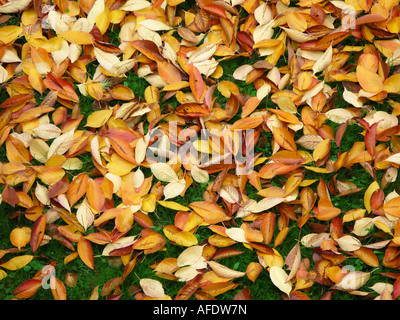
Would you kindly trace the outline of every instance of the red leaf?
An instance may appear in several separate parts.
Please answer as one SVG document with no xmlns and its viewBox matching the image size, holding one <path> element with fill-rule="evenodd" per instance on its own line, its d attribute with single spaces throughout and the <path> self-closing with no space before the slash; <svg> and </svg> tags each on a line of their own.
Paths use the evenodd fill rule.
<svg viewBox="0 0 400 320">
<path fill-rule="evenodd" d="M 27 299 L 33 296 L 42 285 L 42 281 L 37 279 L 30 279 L 25 281 L 24 281 L 14 290 L 13 294 L 16 298 L 21 299 Z"/>
<path fill-rule="evenodd" d="M 31 234 L 30 245 L 32 249 L 32 251 L 34 254 L 37 250 L 43 238 L 45 232 L 46 226 L 46 219 L 47 221 L 46 215 L 40 215 L 36 220 L 32 228 Z"/>
<path fill-rule="evenodd" d="M 223 18 L 227 19 L 227 17 L 224 9 L 220 6 L 216 4 L 209 4 L 202 7 L 202 9 L 206 11 L 212 15 Z"/>
<path fill-rule="evenodd" d="M 399 276 L 394 283 L 393 288 L 393 299 L 397 299 L 400 295 L 400 276 Z"/>
<path fill-rule="evenodd" d="M 367 131 L 364 138 L 365 143 L 368 153 L 373 157 L 375 154 L 376 141 L 376 137 L 377 127 L 378 123 L 374 123 Z"/>
<path fill-rule="evenodd" d="M 253 51 L 254 41 L 247 32 L 239 31 L 237 34 L 237 39 L 241 47 L 246 51 L 250 53 Z"/>
<path fill-rule="evenodd" d="M 341 142 L 342 139 L 345 132 L 347 128 L 348 123 L 346 122 L 341 124 L 340 124 L 337 130 L 336 135 L 336 144 L 338 148 L 340 148 Z"/>
</svg>

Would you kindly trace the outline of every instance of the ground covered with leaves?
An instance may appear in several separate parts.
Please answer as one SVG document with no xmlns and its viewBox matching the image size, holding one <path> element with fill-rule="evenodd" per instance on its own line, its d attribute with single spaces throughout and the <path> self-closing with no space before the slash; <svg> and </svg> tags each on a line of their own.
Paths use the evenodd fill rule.
<svg viewBox="0 0 400 320">
<path fill-rule="evenodd" d="M 219 300 L 398 299 L 400 292 L 400 202 L 398 168 L 400 164 L 400 40 L 400 6 L 397 0 L 302 0 L 298 1 L 218 0 L 2 0 L 0 8 L 0 299 L 178 299 Z"/>
</svg>

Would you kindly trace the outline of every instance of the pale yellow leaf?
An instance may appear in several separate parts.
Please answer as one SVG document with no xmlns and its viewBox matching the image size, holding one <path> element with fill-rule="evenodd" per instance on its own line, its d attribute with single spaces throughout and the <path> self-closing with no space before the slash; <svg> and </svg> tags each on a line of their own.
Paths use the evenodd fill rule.
<svg viewBox="0 0 400 320">
<path fill-rule="evenodd" d="M 351 112 L 345 109 L 339 108 L 335 109 L 332 109 L 325 113 L 326 117 L 330 120 L 335 123 L 340 124 L 344 123 L 353 118 L 354 116 Z"/>
<path fill-rule="evenodd" d="M 339 244 L 339 245 L 342 250 L 347 251 L 353 251 L 358 250 L 361 246 L 361 242 L 356 238 L 349 235 L 345 235 L 341 237 L 334 240 Z"/>
<path fill-rule="evenodd" d="M 292 283 L 288 281 L 287 282 L 288 276 L 288 274 L 281 268 L 276 266 L 272 266 L 269 271 L 270 276 L 271 280 L 276 287 L 280 290 L 288 295 L 289 295 L 292 290 Z"/>
<path fill-rule="evenodd" d="M 179 267 L 188 266 L 193 266 L 198 264 L 200 260 L 205 262 L 205 260 L 202 255 L 204 247 L 205 246 L 196 245 L 187 248 L 178 256 L 177 260 L 177 264 Z"/>
<path fill-rule="evenodd" d="M 18 12 L 23 10 L 30 4 L 32 0 L 9 0 L 9 1 L 0 6 L 0 13 L 13 13 Z"/>
<path fill-rule="evenodd" d="M 233 240 L 239 242 L 243 243 L 247 243 L 248 242 L 245 238 L 245 230 L 241 228 L 237 227 L 233 227 L 225 230 L 226 235 Z"/>
<path fill-rule="evenodd" d="M 165 182 L 178 182 L 179 180 L 175 172 L 169 165 L 165 163 L 158 162 L 150 165 L 150 168 L 153 174 L 157 179 L 162 181 Z"/>
<path fill-rule="evenodd" d="M 164 197 L 164 201 L 165 200 L 177 197 L 180 193 L 182 193 L 186 186 L 186 182 L 185 179 L 181 179 L 178 181 L 173 181 L 169 183 L 165 186 L 163 191 L 165 199 Z"/>
<path fill-rule="evenodd" d="M 237 271 L 229 268 L 215 261 L 208 261 L 207 263 L 216 274 L 221 277 L 226 278 L 236 278 L 244 276 L 247 273 L 243 272 Z"/>
<path fill-rule="evenodd" d="M 301 238 L 301 244 L 308 248 L 318 247 L 321 245 L 322 241 L 327 240 L 330 238 L 330 234 L 328 233 L 309 233 Z"/>
<path fill-rule="evenodd" d="M 38 183 L 35 189 L 35 195 L 38 200 L 43 204 L 45 205 L 49 205 L 50 204 L 50 200 L 48 190 L 47 188 Z"/>
<path fill-rule="evenodd" d="M 233 204 L 233 203 L 237 203 L 239 202 L 239 198 L 240 196 L 238 190 L 232 185 L 226 185 L 222 187 L 220 191 L 220 196 L 226 201 Z"/>
<path fill-rule="evenodd" d="M 29 149 L 32 156 L 38 161 L 42 163 L 44 163 L 47 161 L 48 157 L 49 148 L 48 143 L 47 145 L 45 141 L 38 139 L 33 139 L 30 144 Z"/>
<path fill-rule="evenodd" d="M 54 140 L 50 146 L 48 151 L 47 158 L 48 159 L 55 155 L 61 155 L 68 151 L 72 145 L 73 144 L 74 136 L 74 129 L 73 129 L 69 131 L 68 132 L 61 135 L 55 139 Z"/>
<path fill-rule="evenodd" d="M 333 54 L 332 46 L 330 46 L 318 60 L 314 64 L 312 69 L 314 74 L 315 74 L 324 70 L 328 67 L 332 60 L 332 52 Z"/>
<path fill-rule="evenodd" d="M 85 230 L 85 231 L 93 224 L 94 218 L 94 214 L 86 198 L 85 198 L 80 205 L 76 213 L 76 217 Z"/>
<path fill-rule="evenodd" d="M 140 286 L 142 287 L 143 291 L 146 295 L 151 297 L 154 298 L 160 298 L 165 296 L 165 293 L 162 285 L 159 281 L 152 279 L 146 278 L 144 278 L 140 280 Z"/>
<path fill-rule="evenodd" d="M 191 168 L 191 175 L 193 179 L 194 180 L 198 183 L 205 183 L 209 181 L 209 175 L 207 171 L 203 169 L 198 168 L 196 165 L 192 165 Z"/>
</svg>

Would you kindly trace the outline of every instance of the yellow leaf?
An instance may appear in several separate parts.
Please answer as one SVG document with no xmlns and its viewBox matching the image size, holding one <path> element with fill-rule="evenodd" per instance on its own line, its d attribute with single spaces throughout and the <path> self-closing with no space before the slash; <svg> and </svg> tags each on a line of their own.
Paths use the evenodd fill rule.
<svg viewBox="0 0 400 320">
<path fill-rule="evenodd" d="M 7 26 L 0 28 L 0 40 L 6 44 L 8 44 L 16 40 L 23 30 L 22 27 L 18 26 Z M 1 6 L 0 8 L 1 10 Z"/>
<path fill-rule="evenodd" d="M 371 211 L 371 206 L 370 202 L 372 194 L 377 190 L 380 189 L 379 185 L 377 181 L 372 182 L 370 185 L 367 189 L 364 194 L 364 206 L 368 213 L 372 212 Z"/>
<path fill-rule="evenodd" d="M 164 207 L 174 210 L 179 211 L 188 211 L 191 209 L 178 203 L 173 201 L 160 201 L 162 200 L 156 202 L 158 203 Z"/>
<path fill-rule="evenodd" d="M 308 24 L 306 18 L 302 14 L 295 12 L 291 11 L 287 11 L 285 15 L 289 27 L 300 32 L 304 32 L 307 28 Z"/>
<path fill-rule="evenodd" d="M 60 36 L 69 42 L 74 44 L 85 45 L 90 45 L 94 43 L 94 39 L 92 35 L 87 32 L 71 30 L 61 33 Z"/>
<path fill-rule="evenodd" d="M 21 255 L 23 256 L 18 256 L 13 258 L 6 262 L 0 265 L 2 268 L 13 271 L 23 268 L 26 265 L 32 261 L 33 257 L 33 255 Z"/>
<path fill-rule="evenodd" d="M 181 231 L 180 229 L 173 225 L 168 225 L 163 228 L 163 231 L 166 237 L 171 241 L 179 245 L 185 246 L 188 247 L 199 244 L 197 239 L 193 233 L 186 231 Z"/>
<path fill-rule="evenodd" d="M 30 241 L 31 235 L 31 229 L 28 227 L 24 227 L 20 228 L 14 228 L 10 234 L 10 239 L 11 243 L 19 249 L 26 246 Z"/>
<path fill-rule="evenodd" d="M 110 13 L 108 9 L 106 9 L 96 17 L 96 25 L 99 29 L 102 35 L 106 32 L 109 26 L 111 21 L 111 17 Z"/>
<path fill-rule="evenodd" d="M 384 90 L 388 92 L 389 93 L 400 93 L 400 74 L 393 74 L 393 75 L 386 79 L 384 83 Z"/>
<path fill-rule="evenodd" d="M 324 158 L 329 153 L 331 144 L 331 140 L 328 138 L 318 143 L 313 153 L 313 160 L 316 161 L 317 161 Z"/>
<path fill-rule="evenodd" d="M 0 269 L 0 281 L 6 277 L 7 277 L 7 274 L 4 270 Z"/>
<path fill-rule="evenodd" d="M 88 117 L 86 126 L 89 127 L 94 128 L 98 128 L 103 126 L 108 121 L 111 116 L 113 111 L 111 110 L 99 110 L 101 111 L 96 111 L 89 115 Z"/>
</svg>

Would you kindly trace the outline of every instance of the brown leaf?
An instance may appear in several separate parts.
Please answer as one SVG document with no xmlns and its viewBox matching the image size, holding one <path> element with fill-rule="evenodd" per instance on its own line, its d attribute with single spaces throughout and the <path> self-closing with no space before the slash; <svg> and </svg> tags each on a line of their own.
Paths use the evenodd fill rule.
<svg viewBox="0 0 400 320">
<path fill-rule="evenodd" d="M 274 234 L 275 224 L 275 214 L 271 211 L 265 214 L 264 215 L 261 224 L 260 229 L 262 233 L 264 242 L 267 246 L 272 240 L 273 234 Z"/>
<path fill-rule="evenodd" d="M 36 220 L 33 225 L 31 233 L 30 245 L 32 249 L 32 252 L 35 253 L 40 245 L 44 236 L 46 227 L 46 215 L 40 215 Z"/>
</svg>

